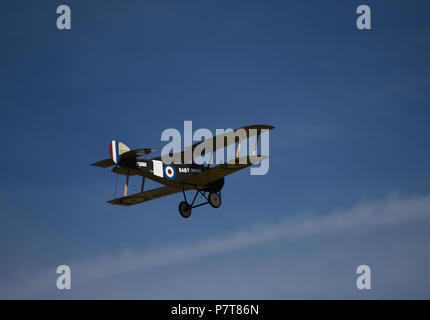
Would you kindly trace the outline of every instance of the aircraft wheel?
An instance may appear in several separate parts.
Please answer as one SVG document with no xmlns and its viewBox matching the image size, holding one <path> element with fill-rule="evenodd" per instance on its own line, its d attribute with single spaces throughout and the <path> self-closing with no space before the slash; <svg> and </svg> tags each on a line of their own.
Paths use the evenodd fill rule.
<svg viewBox="0 0 430 320">
<path fill-rule="evenodd" d="M 179 206 L 178 208 L 180 213 L 183 218 L 189 218 L 191 214 L 191 207 L 187 202 L 183 201 L 179 204 Z"/>
<path fill-rule="evenodd" d="M 214 208 L 219 208 L 221 204 L 221 198 L 219 194 L 217 193 L 209 193 L 209 197 L 208 198 L 210 205 Z"/>
</svg>

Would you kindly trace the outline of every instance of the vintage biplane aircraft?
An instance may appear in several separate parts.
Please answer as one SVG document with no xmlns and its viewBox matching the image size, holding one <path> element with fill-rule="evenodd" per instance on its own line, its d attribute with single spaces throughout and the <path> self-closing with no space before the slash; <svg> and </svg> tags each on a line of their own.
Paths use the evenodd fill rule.
<svg viewBox="0 0 430 320">
<path fill-rule="evenodd" d="M 182 164 L 164 164 L 161 156 L 146 160 L 145 156 L 160 149 L 146 148 L 132 150 L 123 143 L 113 140 L 110 144 L 110 158 L 91 164 L 98 167 L 107 168 L 113 166 L 112 172 L 126 176 L 124 196 L 106 202 L 117 205 L 128 206 L 182 192 L 185 200 L 179 203 L 179 211 L 182 217 L 189 218 L 193 209 L 208 204 L 215 208 L 221 207 L 221 190 L 224 184 L 224 177 L 230 174 L 254 164 L 258 163 L 267 158 L 267 156 L 257 154 L 258 139 L 261 133 L 275 128 L 269 125 L 251 125 L 221 134 L 215 137 L 198 142 L 179 153 L 169 155 L 173 158 L 180 159 Z M 194 163 L 194 159 L 188 161 L 186 155 L 193 154 L 193 151 L 204 143 L 212 149 L 212 155 L 217 150 L 225 147 L 230 144 L 236 143 L 236 156 L 234 163 L 226 163 L 213 166 Z M 239 158 L 241 142 L 243 138 L 236 136 L 232 139 L 230 135 L 240 129 L 246 130 L 246 140 L 256 135 L 253 154 Z M 129 176 L 142 176 L 142 182 L 140 192 L 132 195 L 127 195 L 128 190 Z M 144 191 L 145 177 L 164 185 L 160 188 Z M 194 190 L 195 194 L 191 202 L 187 200 L 185 191 Z M 206 201 L 195 205 L 196 198 L 200 193 Z M 223 144 L 216 143 L 217 139 L 222 139 Z M 206 149 L 202 149 L 201 156 L 205 154 Z"/>
</svg>

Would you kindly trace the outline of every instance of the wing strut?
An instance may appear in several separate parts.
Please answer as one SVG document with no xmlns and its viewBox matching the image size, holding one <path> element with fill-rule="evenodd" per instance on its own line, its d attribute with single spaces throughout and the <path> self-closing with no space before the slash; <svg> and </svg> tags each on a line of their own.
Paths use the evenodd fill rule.
<svg viewBox="0 0 430 320">
<path fill-rule="evenodd" d="M 126 180 L 124 191 L 124 197 L 128 196 L 127 195 L 128 190 L 129 176 L 129 171 L 127 171 Z"/>
<path fill-rule="evenodd" d="M 257 134 L 255 138 L 255 141 L 253 153 L 253 154 L 251 155 L 256 156 L 257 152 L 258 144 L 259 135 L 261 134 Z"/>
<path fill-rule="evenodd" d="M 142 177 L 141 192 L 142 193 L 144 189 L 145 178 L 143 175 Z"/>
</svg>

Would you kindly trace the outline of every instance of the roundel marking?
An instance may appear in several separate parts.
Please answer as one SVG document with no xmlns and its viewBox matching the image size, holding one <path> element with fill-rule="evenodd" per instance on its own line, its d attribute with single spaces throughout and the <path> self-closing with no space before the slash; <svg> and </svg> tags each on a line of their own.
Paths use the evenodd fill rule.
<svg viewBox="0 0 430 320">
<path fill-rule="evenodd" d="M 172 165 L 165 165 L 164 171 L 165 175 L 166 178 L 170 180 L 172 180 L 174 179 L 176 174 L 175 169 Z"/>
</svg>

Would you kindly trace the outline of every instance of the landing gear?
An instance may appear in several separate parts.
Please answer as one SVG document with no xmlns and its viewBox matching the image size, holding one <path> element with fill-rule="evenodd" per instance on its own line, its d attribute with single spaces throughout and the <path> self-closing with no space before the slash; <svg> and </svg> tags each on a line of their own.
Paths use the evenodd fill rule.
<svg viewBox="0 0 430 320">
<path fill-rule="evenodd" d="M 214 208 L 219 208 L 221 204 L 221 198 L 219 194 L 217 193 L 212 193 L 214 192 L 210 193 L 209 194 L 208 201 L 210 205 Z"/>
<path fill-rule="evenodd" d="M 189 218 L 191 214 L 191 207 L 186 201 L 182 201 L 179 205 L 179 209 L 178 207 L 180 213 L 183 218 Z"/>
<path fill-rule="evenodd" d="M 189 218 L 191 214 L 192 209 L 195 208 L 208 204 L 209 204 L 214 208 L 219 208 L 221 204 L 221 197 L 220 192 L 209 192 L 208 196 L 206 196 L 207 191 L 196 190 L 193 200 L 190 205 L 187 201 L 186 196 L 184 191 L 183 190 L 184 200 L 186 200 L 180 203 L 178 208 L 180 213 L 183 218 Z M 194 204 L 196 199 L 199 193 L 200 194 L 208 201 L 195 205 Z"/>
</svg>

